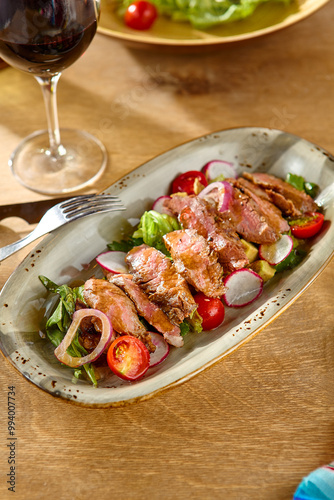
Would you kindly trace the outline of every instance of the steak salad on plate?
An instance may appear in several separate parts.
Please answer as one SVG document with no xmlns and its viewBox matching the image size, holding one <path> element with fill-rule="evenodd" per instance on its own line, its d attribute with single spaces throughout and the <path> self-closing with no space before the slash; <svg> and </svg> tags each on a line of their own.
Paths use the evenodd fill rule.
<svg viewBox="0 0 334 500">
<path fill-rule="evenodd" d="M 106 368 L 124 380 L 133 381 L 141 379 L 149 369 L 165 360 L 171 349 L 182 349 L 185 337 L 195 332 L 204 334 L 219 327 L 224 322 L 225 308 L 241 308 L 253 302 L 261 295 L 264 285 L 278 273 L 297 266 L 305 256 L 312 242 L 311 238 L 321 230 L 324 217 L 314 199 L 317 194 L 317 186 L 297 175 L 289 174 L 285 180 L 267 173 L 245 172 L 238 176 L 233 164 L 222 160 L 212 160 L 204 165 L 201 171 L 189 171 L 175 177 L 169 193 L 156 199 L 151 209 L 142 214 L 138 226 L 129 234 L 121 235 L 120 239 L 109 243 L 108 250 L 95 257 L 100 271 L 78 286 L 58 285 L 44 276 L 39 277 L 45 287 L 58 297 L 58 302 L 45 319 L 44 333 L 55 348 L 55 355 L 60 362 L 74 369 L 74 377 L 87 378 L 96 386 Z"/>
<path fill-rule="evenodd" d="M 266 128 L 248 127 L 219 131 L 184 143 L 148 161 L 106 188 L 105 193 L 117 196 L 127 208 L 118 214 L 106 215 L 96 214 L 64 226 L 48 235 L 33 248 L 12 274 L 1 291 L 2 317 L 0 332 L 0 350 L 7 360 L 27 380 L 52 396 L 81 405 L 97 408 L 117 407 L 149 399 L 165 390 L 178 386 L 227 357 L 263 331 L 307 289 L 329 264 L 334 252 L 334 157 L 326 150 L 290 133 Z M 169 317 L 160 287 L 167 288 L 162 278 L 145 282 L 137 251 L 142 245 L 149 246 L 151 264 L 164 264 L 158 271 L 164 274 L 171 264 L 177 274 L 174 281 L 176 293 L 182 277 L 196 305 L 196 310 L 179 323 L 177 307 Z M 304 206 L 305 197 L 299 202 L 283 191 L 283 186 L 258 185 L 247 177 L 266 174 L 292 185 L 299 191 L 310 195 L 320 208 L 311 213 Z M 203 220 L 196 210 L 198 227 L 186 227 L 193 206 L 182 207 L 182 219 L 167 206 L 186 197 L 201 206 L 203 200 L 212 218 L 204 219 L 208 237 L 199 234 Z M 273 208 L 274 204 L 283 215 L 275 220 L 285 225 L 274 243 L 254 243 L 244 230 L 262 227 L 264 234 L 276 233 L 278 225 L 272 223 L 273 215 L 258 215 L 258 206 Z M 86 294 L 93 300 L 95 292 L 109 283 L 115 286 L 109 295 L 96 294 L 96 302 L 88 307 Z M 249 193 L 234 184 L 243 182 L 251 181 L 253 191 L 261 200 L 251 198 Z M 136 257 L 136 276 L 124 258 L 129 254 L 129 259 Z M 222 242 L 218 237 L 224 223 L 225 252 L 221 251 Z M 182 294 L 168 295 L 174 307 Z M 278 341 L 284 350 L 284 333 Z M 127 330 L 132 323 L 137 336 Z M 228 226 L 233 221 L 240 233 Z M 248 221 L 243 228 L 241 213 Z M 300 212 L 287 215 L 286 209 Z M 107 316 L 113 310 L 112 323 Z M 244 252 L 248 261 L 242 263 Z M 262 202 L 269 197 L 270 205 Z M 104 312 L 98 309 L 104 303 Z"/>
</svg>

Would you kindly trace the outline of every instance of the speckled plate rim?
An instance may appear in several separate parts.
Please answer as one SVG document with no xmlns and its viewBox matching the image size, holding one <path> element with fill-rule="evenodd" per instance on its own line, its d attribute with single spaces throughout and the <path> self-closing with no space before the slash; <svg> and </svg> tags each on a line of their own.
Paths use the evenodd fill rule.
<svg viewBox="0 0 334 500">
<path fill-rule="evenodd" d="M 45 340 L 39 339 L 37 333 L 30 335 L 21 323 L 21 317 L 28 321 L 35 321 L 33 310 L 39 311 L 43 297 L 43 288 L 39 283 L 37 275 L 49 270 L 48 276 L 56 280 L 61 275 L 64 282 L 73 277 L 72 263 L 76 272 L 83 273 L 88 261 L 92 260 L 97 253 L 95 249 L 85 251 L 87 255 L 78 259 L 77 250 L 71 246 L 74 240 L 91 241 L 92 234 L 100 248 L 110 240 L 104 232 L 106 223 L 113 225 L 112 232 L 119 228 L 117 220 L 121 218 L 124 223 L 123 214 L 109 218 L 97 215 L 69 225 L 46 237 L 26 258 L 10 277 L 0 294 L 0 304 L 2 315 L 0 338 L 0 346 L 4 355 L 25 378 L 46 392 L 70 402 L 97 408 L 116 407 L 147 399 L 165 390 L 183 383 L 219 361 L 251 339 L 279 315 L 300 296 L 327 265 L 333 256 L 334 230 L 334 206 L 333 201 L 326 209 L 327 226 L 322 235 L 315 239 L 312 251 L 306 261 L 293 271 L 283 274 L 273 285 L 266 289 L 258 301 L 248 306 L 236 315 L 229 308 L 228 322 L 214 332 L 186 339 L 185 351 L 174 349 L 169 357 L 158 367 L 150 369 L 148 376 L 134 384 L 122 383 L 111 388 L 93 388 L 84 381 L 74 384 L 60 369 L 57 361 L 50 363 L 49 353 L 44 357 Z M 189 169 L 189 165 L 198 168 L 213 157 L 233 160 L 239 169 L 259 170 L 282 174 L 282 166 L 288 162 L 289 170 L 298 173 L 307 173 L 310 181 L 318 181 L 323 188 L 334 180 L 334 157 L 321 148 L 292 134 L 275 130 L 252 127 L 225 130 L 195 139 L 154 158 L 121 179 L 105 191 L 119 196 L 125 203 L 135 190 L 139 198 L 127 209 L 126 218 L 133 220 L 152 202 L 152 197 L 146 195 L 148 181 L 159 181 L 153 197 L 158 196 L 175 174 Z M 55 268 L 52 273 L 50 264 L 63 246 L 65 254 L 72 253 L 67 262 L 56 261 Z M 24 303 L 25 287 L 30 295 Z M 21 330 L 15 329 L 15 322 L 19 322 Z M 26 317 L 31 313 L 31 319 Z"/>
<path fill-rule="evenodd" d="M 238 35 L 221 37 L 203 32 L 203 38 L 199 39 L 173 39 L 158 37 L 148 34 L 144 36 L 141 34 L 140 36 L 135 33 L 128 33 L 109 28 L 101 22 L 97 29 L 99 33 L 119 40 L 120 41 L 131 43 L 132 46 L 151 46 L 182 47 L 187 48 L 194 47 L 217 46 L 223 44 L 228 44 L 246 41 L 255 38 L 273 33 L 293 25 L 305 19 L 313 14 L 328 3 L 330 0 L 307 0 L 302 6 L 302 10 L 290 15 L 281 22 L 277 24 L 269 26 L 265 28 Z"/>
</svg>

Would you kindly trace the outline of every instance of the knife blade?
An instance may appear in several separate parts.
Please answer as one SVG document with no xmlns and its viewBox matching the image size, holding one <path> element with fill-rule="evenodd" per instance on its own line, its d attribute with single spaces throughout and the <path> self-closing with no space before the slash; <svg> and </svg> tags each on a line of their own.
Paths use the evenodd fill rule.
<svg viewBox="0 0 334 500">
<path fill-rule="evenodd" d="M 29 223 L 32 224 L 39 222 L 42 217 L 48 209 L 59 203 L 70 199 L 70 197 L 64 197 L 62 198 L 55 198 L 38 201 L 31 202 L 0 206 L 0 220 L 10 217 L 18 217 L 23 219 Z"/>
</svg>

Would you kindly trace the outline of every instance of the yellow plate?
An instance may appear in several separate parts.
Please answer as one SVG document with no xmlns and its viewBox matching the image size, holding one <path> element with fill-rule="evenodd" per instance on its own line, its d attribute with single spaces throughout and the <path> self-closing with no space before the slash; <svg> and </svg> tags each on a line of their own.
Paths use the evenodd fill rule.
<svg viewBox="0 0 334 500">
<path fill-rule="evenodd" d="M 285 6 L 279 3 L 264 4 L 258 7 L 254 14 L 244 20 L 222 25 L 203 31 L 193 28 L 189 23 L 181 22 L 173 22 L 161 15 L 149 31 L 136 31 L 126 27 L 115 11 L 115 0 L 101 0 L 101 18 L 98 30 L 99 32 L 120 40 L 131 46 L 136 46 L 141 48 L 166 47 L 188 48 L 195 47 L 214 47 L 222 44 L 238 42 L 268 34 L 289 26 L 307 17 L 326 4 L 330 0 L 296 0 L 289 6 Z"/>
</svg>

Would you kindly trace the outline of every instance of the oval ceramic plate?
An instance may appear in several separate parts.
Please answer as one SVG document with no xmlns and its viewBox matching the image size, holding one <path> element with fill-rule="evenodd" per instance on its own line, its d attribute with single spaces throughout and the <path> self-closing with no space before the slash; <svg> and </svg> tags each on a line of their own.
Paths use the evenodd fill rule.
<svg viewBox="0 0 334 500">
<path fill-rule="evenodd" d="M 7 358 L 26 378 L 50 394 L 85 405 L 100 407 L 121 405 L 131 402 L 148 398 L 162 390 L 185 381 L 222 358 L 250 339 L 292 303 L 320 272 L 329 261 L 334 251 L 334 205 L 333 198 L 328 201 L 325 211 L 326 222 L 320 235 L 315 238 L 310 252 L 298 268 L 277 275 L 265 285 L 262 295 L 253 303 L 237 310 L 226 308 L 226 319 L 221 327 L 209 333 L 187 334 L 183 348 L 173 348 L 164 362 L 148 371 L 143 379 L 134 383 L 122 381 L 108 370 L 102 376 L 97 389 L 85 381 L 73 379 L 72 370 L 60 364 L 53 355 L 53 347 L 38 334 L 43 319 L 46 293 L 38 278 L 41 273 L 59 284 L 87 278 L 96 272 L 95 256 L 106 249 L 107 243 L 120 237 L 121 233 L 138 222 L 138 218 L 146 209 L 150 209 L 155 198 L 167 192 L 169 184 L 176 175 L 187 170 L 200 169 L 208 160 L 223 159 L 234 163 L 240 174 L 243 170 L 268 172 L 284 178 L 288 172 L 292 172 L 320 185 L 322 190 L 334 182 L 334 158 L 319 147 L 297 137 L 280 131 L 258 128 L 243 128 L 224 131 L 200 138 L 164 153 L 138 168 L 105 191 L 119 196 L 128 208 L 119 214 L 97 215 L 64 226 L 45 238 L 23 262 L 12 275 L 3 289 L 0 297 L 1 317 L 0 347 Z"/>
<path fill-rule="evenodd" d="M 115 12 L 115 2 L 111 0 L 101 0 L 101 16 L 98 31 L 135 47 L 148 48 L 156 47 L 199 48 L 212 47 L 246 40 L 271 33 L 296 23 L 307 17 L 326 4 L 329 0 L 297 0 L 288 7 L 274 2 L 259 6 L 253 15 L 241 21 L 225 24 L 203 31 L 197 30 L 188 23 L 173 22 L 161 16 L 149 31 L 137 31 L 127 28 Z"/>
</svg>

